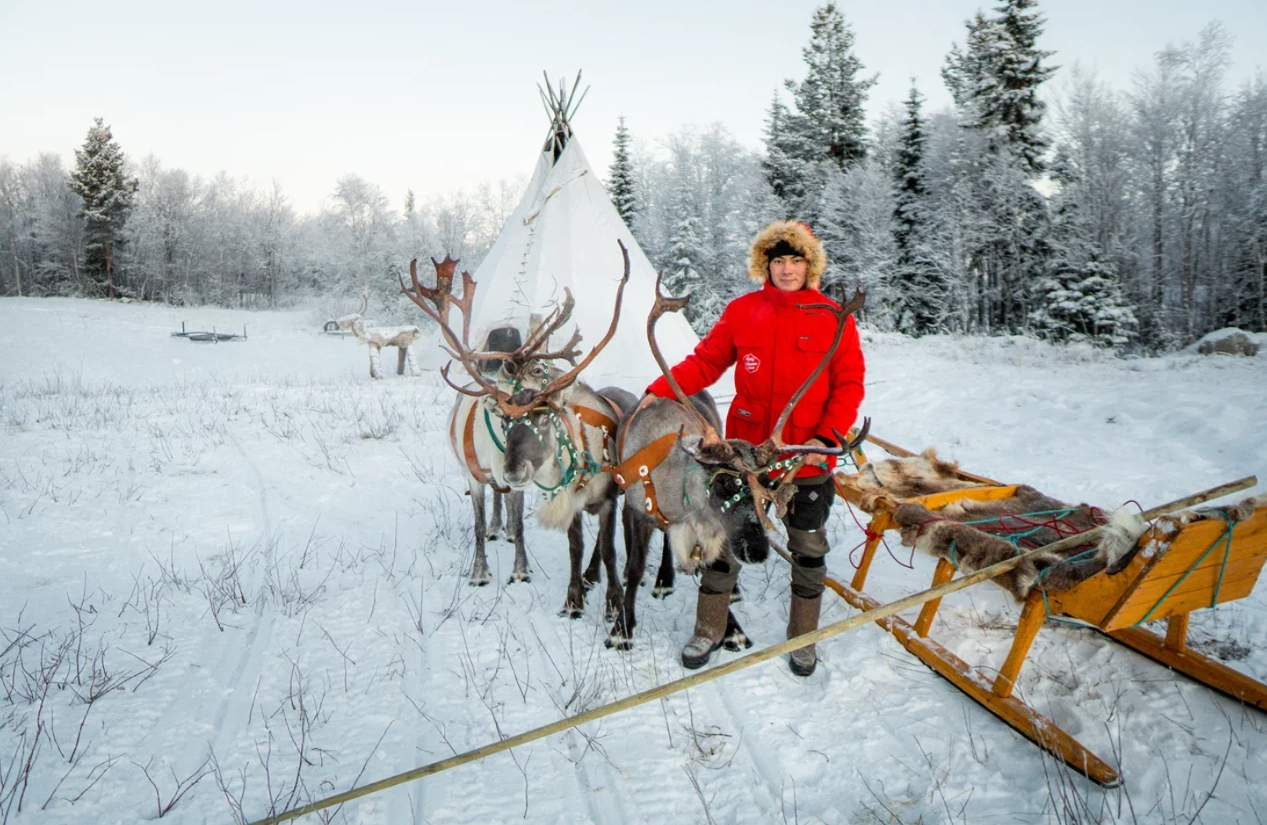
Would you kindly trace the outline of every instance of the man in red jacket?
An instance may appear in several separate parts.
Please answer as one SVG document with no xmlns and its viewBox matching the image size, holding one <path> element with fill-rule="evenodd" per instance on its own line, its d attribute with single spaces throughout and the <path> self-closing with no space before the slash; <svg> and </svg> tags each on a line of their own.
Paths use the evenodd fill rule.
<svg viewBox="0 0 1267 825">
<path fill-rule="evenodd" d="M 748 275 L 763 286 L 730 302 L 713 328 L 690 355 L 671 370 L 685 394 L 693 394 L 713 384 L 733 364 L 737 394 L 727 416 L 724 436 L 759 443 L 765 440 L 794 393 L 823 359 L 837 330 L 833 314 L 808 306 L 833 302 L 817 289 L 826 266 L 825 249 L 806 224 L 780 220 L 765 228 L 753 241 Z M 784 521 L 793 562 L 788 639 L 818 627 L 828 545 L 824 529 L 835 494 L 830 475 L 836 457 L 811 454 L 795 480 L 797 490 Z M 782 435 L 785 443 L 835 446 L 831 431 L 847 432 L 853 424 L 864 395 L 864 361 L 854 320 L 850 316 L 841 342 L 826 369 L 797 404 Z M 702 571 L 694 634 L 682 651 L 682 662 L 688 668 L 701 667 L 720 644 L 726 626 L 729 598 L 739 574 L 739 562 L 728 552 Z M 798 676 L 810 676 L 818 662 L 813 645 L 791 653 L 790 668 Z M 653 396 L 672 399 L 674 395 L 663 376 L 646 389 Z"/>
</svg>

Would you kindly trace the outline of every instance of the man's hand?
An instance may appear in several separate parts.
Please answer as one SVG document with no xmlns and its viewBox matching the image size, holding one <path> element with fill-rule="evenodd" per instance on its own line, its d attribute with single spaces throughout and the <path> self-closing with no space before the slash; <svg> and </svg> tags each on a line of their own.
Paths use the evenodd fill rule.
<svg viewBox="0 0 1267 825">
<path fill-rule="evenodd" d="M 819 453 L 810 453 L 805 455 L 805 463 L 808 465 L 814 465 L 823 466 L 826 464 L 827 456 Z M 826 443 L 816 437 L 805 442 L 807 446 L 812 446 L 827 447 Z"/>
<path fill-rule="evenodd" d="M 635 413 L 650 405 L 650 404 L 659 399 L 659 397 L 651 393 L 647 393 L 640 401 L 634 411 Z"/>
</svg>

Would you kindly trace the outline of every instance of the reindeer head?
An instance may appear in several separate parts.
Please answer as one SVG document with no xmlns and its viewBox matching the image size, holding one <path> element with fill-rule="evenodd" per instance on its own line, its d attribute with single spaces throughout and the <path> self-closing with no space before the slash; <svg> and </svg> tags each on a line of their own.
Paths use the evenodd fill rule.
<svg viewBox="0 0 1267 825">
<path fill-rule="evenodd" d="M 522 344 L 510 352 L 473 352 L 469 342 L 470 310 L 476 285 L 468 272 L 462 272 L 464 287 L 461 300 L 446 292 L 443 308 L 432 290 L 427 290 L 417 281 L 415 264 L 411 263 L 412 290 L 401 283 L 402 291 L 439 324 L 450 355 L 464 366 L 479 388 L 470 390 L 449 380 L 448 365 L 441 372 L 446 382 L 460 393 L 481 398 L 499 418 L 506 438 L 505 477 L 510 486 L 521 489 L 535 482 L 547 488 L 567 480 L 567 474 L 587 469 L 578 465 L 585 457 L 576 453 L 565 410 L 572 385 L 610 341 L 618 325 L 623 291 L 631 273 L 628 253 L 623 244 L 618 240 L 624 266 L 609 330 L 596 347 L 577 364 L 581 335 L 578 326 L 562 349 L 547 350 L 550 336 L 568 322 L 576 305 L 570 291 L 565 289 L 565 300 L 534 329 Z M 461 338 L 451 329 L 443 309 L 454 303 L 464 312 Z M 549 365 L 549 361 L 566 360 L 573 366 L 568 372 Z M 494 361 L 501 365 L 494 373 L 489 367 Z"/>
</svg>

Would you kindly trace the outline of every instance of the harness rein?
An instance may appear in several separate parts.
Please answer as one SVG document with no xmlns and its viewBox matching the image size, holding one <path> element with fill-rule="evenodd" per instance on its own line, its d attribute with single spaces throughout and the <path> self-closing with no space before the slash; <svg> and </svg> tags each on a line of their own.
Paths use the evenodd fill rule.
<svg viewBox="0 0 1267 825">
<path fill-rule="evenodd" d="M 553 407 L 537 408 L 548 410 L 557 435 L 555 457 L 564 478 L 559 484 L 549 488 L 536 485 L 551 497 L 579 478 L 575 491 L 580 492 L 596 476 L 611 470 L 611 448 L 621 415 L 621 408 L 609 399 L 600 395 L 616 415 L 615 419 L 601 411 L 579 404 L 566 408 L 584 424 L 597 428 L 602 432 L 602 463 L 596 462 L 589 448 L 584 426 L 577 431 L 570 415 L 559 416 Z M 474 447 L 474 420 L 477 404 L 472 404 L 463 429 L 462 450 L 468 470 L 477 481 L 488 484 L 501 493 L 511 492 L 509 487 L 499 487 L 491 478 L 491 473 L 479 466 Z M 495 447 L 504 454 L 506 448 L 495 432 L 488 407 L 484 406 L 485 425 Z M 511 428 L 512 420 L 501 417 L 503 434 Z M 536 425 L 529 421 L 525 424 L 540 438 Z M 569 460 L 566 467 L 562 459 L 565 450 Z M 579 440 L 580 449 L 579 454 L 576 447 Z"/>
</svg>

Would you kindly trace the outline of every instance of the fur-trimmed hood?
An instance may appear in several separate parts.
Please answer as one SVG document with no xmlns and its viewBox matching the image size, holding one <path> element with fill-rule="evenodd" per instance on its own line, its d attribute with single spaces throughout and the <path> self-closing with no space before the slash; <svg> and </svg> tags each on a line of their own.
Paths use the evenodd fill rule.
<svg viewBox="0 0 1267 825">
<path fill-rule="evenodd" d="M 776 221 L 764 228 L 754 239 L 751 250 L 749 264 L 749 276 L 753 281 L 764 283 L 769 279 L 769 258 L 768 251 L 781 240 L 785 240 L 795 248 L 801 250 L 808 263 L 806 287 L 819 289 L 821 277 L 826 268 L 827 262 L 826 255 L 823 245 L 806 224 L 795 221 Z"/>
</svg>

